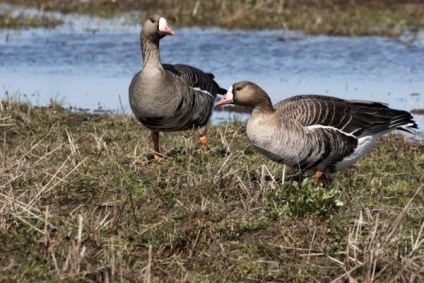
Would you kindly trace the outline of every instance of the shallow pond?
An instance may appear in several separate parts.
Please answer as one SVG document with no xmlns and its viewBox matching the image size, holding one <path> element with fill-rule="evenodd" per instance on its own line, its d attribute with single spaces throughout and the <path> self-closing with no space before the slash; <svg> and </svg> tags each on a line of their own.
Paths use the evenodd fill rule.
<svg viewBox="0 0 424 283">
<path fill-rule="evenodd" d="M 342 98 L 365 99 L 387 102 L 393 108 L 408 110 L 424 108 L 424 34 L 406 35 L 400 38 L 365 37 L 355 38 L 319 36 L 306 36 L 300 33 L 279 30 L 251 31 L 231 31 L 214 28 L 175 28 L 175 36 L 169 36 L 160 42 L 162 62 L 189 64 L 214 73 L 218 82 L 226 88 L 238 80 L 251 80 L 263 87 L 275 102 L 293 95 L 311 93 L 337 96 Z M 117 110 L 130 113 L 128 102 L 128 86 L 132 77 L 142 66 L 139 39 L 140 25 L 127 25 L 123 19 L 106 20 L 72 16 L 64 16 L 65 25 L 54 29 L 0 30 L 0 96 L 17 95 L 36 104 L 47 105 L 52 98 L 66 106 L 80 108 Z M 229 118 L 233 118 L 235 113 L 214 113 L 213 123 Z M 420 127 L 424 130 L 424 116 L 414 115 Z"/>
</svg>

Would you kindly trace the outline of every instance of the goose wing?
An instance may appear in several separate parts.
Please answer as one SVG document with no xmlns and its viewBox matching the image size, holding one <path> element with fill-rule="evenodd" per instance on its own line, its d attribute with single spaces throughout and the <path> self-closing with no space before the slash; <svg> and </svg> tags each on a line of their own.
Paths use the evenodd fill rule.
<svg viewBox="0 0 424 283">
<path fill-rule="evenodd" d="M 352 110 L 351 104 L 347 103 L 341 99 L 327 96 L 309 95 L 299 95 L 282 101 L 275 106 L 283 115 L 298 122 L 310 138 L 310 143 L 308 147 L 303 153 L 299 161 L 299 167 L 305 170 L 310 169 L 329 170 L 334 172 L 336 164 L 354 153 L 358 145 L 358 137 L 354 135 L 354 132 L 361 128 L 362 119 L 357 117 Z M 352 123 L 356 117 L 357 123 Z"/>
<path fill-rule="evenodd" d="M 173 65 L 169 64 L 163 64 L 164 69 L 169 72 L 185 81 L 185 83 L 194 89 L 196 94 L 204 94 L 206 93 L 213 96 L 215 98 L 217 94 L 225 94 L 226 90 L 220 87 L 214 79 L 214 75 L 211 73 L 206 73 L 199 69 L 191 66 L 180 64 Z"/>
<path fill-rule="evenodd" d="M 407 111 L 391 109 L 386 104 L 372 101 L 356 100 L 346 100 L 328 96 L 312 95 L 300 95 L 286 99 L 275 105 L 276 108 L 297 121 L 306 127 L 324 127 L 338 131 L 344 134 L 360 137 L 369 136 L 382 133 L 394 129 L 398 129 L 410 132 L 410 128 L 418 128 L 413 119 L 412 115 Z"/>
</svg>

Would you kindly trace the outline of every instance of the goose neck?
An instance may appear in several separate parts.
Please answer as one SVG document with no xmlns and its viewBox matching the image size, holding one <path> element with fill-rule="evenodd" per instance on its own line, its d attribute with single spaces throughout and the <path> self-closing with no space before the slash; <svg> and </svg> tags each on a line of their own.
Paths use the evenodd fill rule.
<svg viewBox="0 0 424 283">
<path fill-rule="evenodd" d="M 159 48 L 159 40 L 155 42 L 152 41 L 146 38 L 142 37 L 141 41 L 141 45 L 143 60 L 144 68 L 148 65 L 150 65 L 161 66 L 161 62 Z"/>
<path fill-rule="evenodd" d="M 273 114 L 276 110 L 275 110 L 269 97 L 268 96 L 264 96 L 254 107 L 252 113 L 252 114 L 261 115 L 269 115 Z"/>
</svg>

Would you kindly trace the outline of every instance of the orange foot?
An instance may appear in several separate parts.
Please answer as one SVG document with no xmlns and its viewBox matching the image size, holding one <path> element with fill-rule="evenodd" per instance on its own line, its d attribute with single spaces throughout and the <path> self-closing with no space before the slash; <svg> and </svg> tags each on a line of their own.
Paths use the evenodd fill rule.
<svg viewBox="0 0 424 283">
<path fill-rule="evenodd" d="M 156 153 L 154 154 L 154 159 L 143 160 L 139 160 L 135 161 L 135 164 L 138 165 L 148 165 L 154 162 L 159 161 L 162 159 L 162 156 Z"/>
<path fill-rule="evenodd" d="M 324 172 L 320 171 L 317 170 L 315 173 L 315 183 L 314 181 L 315 186 L 317 186 L 325 179 L 325 175 Z"/>
<path fill-rule="evenodd" d="M 207 151 L 208 149 L 207 143 L 207 139 L 206 135 L 200 135 L 200 141 L 202 145 L 202 149 L 203 151 Z"/>
</svg>

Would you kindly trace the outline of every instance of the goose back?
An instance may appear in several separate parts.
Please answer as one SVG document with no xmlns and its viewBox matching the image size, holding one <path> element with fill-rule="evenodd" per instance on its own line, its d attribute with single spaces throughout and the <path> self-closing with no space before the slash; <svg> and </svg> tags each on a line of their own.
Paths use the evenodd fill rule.
<svg viewBox="0 0 424 283">
<path fill-rule="evenodd" d="M 344 133 L 351 134 L 357 137 L 364 137 L 378 133 L 390 131 L 395 128 L 409 132 L 409 128 L 417 128 L 417 125 L 412 121 L 413 117 L 409 112 L 389 108 L 387 104 L 373 101 L 355 100 L 346 100 L 330 96 L 314 95 L 299 95 L 283 100 L 276 104 L 275 108 L 290 117 L 295 119 L 304 126 L 325 126 L 337 129 Z"/>
</svg>

